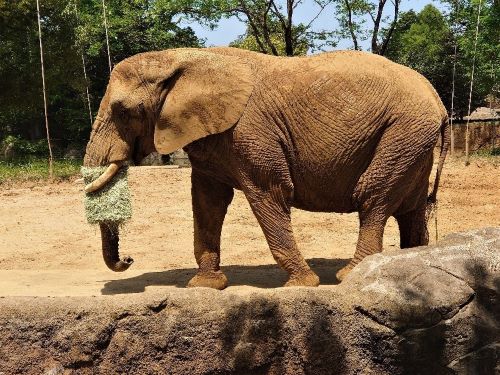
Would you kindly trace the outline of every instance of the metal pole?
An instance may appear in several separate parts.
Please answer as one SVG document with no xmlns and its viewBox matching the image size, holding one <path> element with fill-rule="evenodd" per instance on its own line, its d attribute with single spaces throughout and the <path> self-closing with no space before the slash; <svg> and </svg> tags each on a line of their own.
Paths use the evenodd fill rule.
<svg viewBox="0 0 500 375">
<path fill-rule="evenodd" d="M 42 81 L 43 93 L 44 105 L 45 123 L 47 140 L 49 152 L 49 174 L 50 178 L 53 178 L 53 157 L 51 144 L 50 140 L 50 136 L 48 120 L 47 102 L 46 95 L 45 75 L 44 70 L 43 49 L 41 29 L 40 8 L 39 4 L 39 0 L 36 0 L 37 8 L 38 29 L 39 35 L 40 52 L 41 68 Z"/>
</svg>

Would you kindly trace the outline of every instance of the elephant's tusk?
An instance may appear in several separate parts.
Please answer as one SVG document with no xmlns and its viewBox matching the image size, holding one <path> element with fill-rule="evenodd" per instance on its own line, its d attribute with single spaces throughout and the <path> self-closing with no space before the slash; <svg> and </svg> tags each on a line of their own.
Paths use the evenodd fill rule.
<svg viewBox="0 0 500 375">
<path fill-rule="evenodd" d="M 114 176 L 121 166 L 123 164 L 120 162 L 114 162 L 116 163 L 111 163 L 103 173 L 95 180 L 89 184 L 85 186 L 85 189 L 84 189 L 86 193 L 90 193 L 95 191 L 101 188 L 110 181 L 113 176 Z"/>
</svg>

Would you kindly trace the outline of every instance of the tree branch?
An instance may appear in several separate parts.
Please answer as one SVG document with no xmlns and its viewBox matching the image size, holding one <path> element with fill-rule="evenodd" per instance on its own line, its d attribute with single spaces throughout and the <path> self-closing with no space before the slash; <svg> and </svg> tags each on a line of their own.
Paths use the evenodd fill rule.
<svg viewBox="0 0 500 375">
<path fill-rule="evenodd" d="M 299 0 L 293 5 L 293 9 L 297 8 L 298 4 L 299 6 L 303 1 L 304 0 Z"/>
<path fill-rule="evenodd" d="M 267 20 L 270 9 L 273 2 L 272 0 L 271 0 L 267 6 L 263 16 L 263 26 L 262 28 L 264 37 L 274 56 L 275 55 L 279 55 L 279 54 L 276 47 L 272 41 L 270 37 L 269 29 L 268 27 Z"/>
<path fill-rule="evenodd" d="M 380 51 L 380 55 L 384 56 L 386 52 L 391 38 L 394 30 L 398 21 L 399 7 L 401 0 L 395 0 L 394 5 L 394 17 L 390 27 L 383 41 L 383 43 Z"/>
<path fill-rule="evenodd" d="M 287 20 L 279 10 L 274 0 L 269 0 L 273 7 L 274 11 L 273 13 L 275 14 L 281 23 L 284 36 L 285 46 L 285 52 L 287 56 L 293 56 L 294 48 L 293 44 L 292 31 L 293 4 L 293 0 L 287 0 Z"/>
<path fill-rule="evenodd" d="M 319 11 L 311 20 L 305 27 L 305 30 L 309 29 L 313 22 L 317 20 L 317 18 L 318 18 L 329 3 L 324 5 L 318 4 L 320 5 L 320 9 Z"/>
<path fill-rule="evenodd" d="M 289 56 L 293 56 L 294 52 L 294 47 L 292 33 L 292 26 L 293 20 L 292 22 L 294 7 L 294 0 L 287 0 L 287 26 L 285 30 L 285 51 L 288 57 Z"/>
<path fill-rule="evenodd" d="M 256 24 L 255 23 L 251 13 L 246 6 L 244 2 L 244 0 L 240 0 L 240 4 L 242 8 L 242 12 L 246 15 L 248 22 L 253 31 L 256 42 L 261 52 L 267 54 L 268 52 L 261 40 L 259 35 L 260 33 Z"/>
<path fill-rule="evenodd" d="M 371 44 L 372 52 L 378 54 L 379 52 L 378 39 L 378 35 L 379 29 L 384 7 L 385 7 L 386 0 L 379 0 L 377 15 L 374 21 L 374 27 L 372 35 L 372 39 Z"/>
<path fill-rule="evenodd" d="M 348 11 L 348 26 L 351 37 L 353 41 L 354 48 L 355 50 L 359 50 L 359 48 L 357 38 L 354 29 L 354 25 L 352 19 L 352 10 L 351 5 L 349 2 L 349 0 L 345 0 L 345 4 Z"/>
<path fill-rule="evenodd" d="M 280 21 L 282 25 L 283 29 L 286 28 L 286 21 L 285 19 L 279 10 L 274 2 L 274 0 L 269 0 L 272 5 L 274 9 L 274 11 L 273 13 L 277 16 Z"/>
</svg>

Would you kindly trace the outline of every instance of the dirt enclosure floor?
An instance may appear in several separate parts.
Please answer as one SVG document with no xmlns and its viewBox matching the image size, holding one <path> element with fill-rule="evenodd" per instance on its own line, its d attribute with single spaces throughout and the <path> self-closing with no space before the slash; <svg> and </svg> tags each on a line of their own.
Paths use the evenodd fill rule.
<svg viewBox="0 0 500 375">
<path fill-rule="evenodd" d="M 129 180 L 133 198 L 134 215 L 121 234 L 121 253 L 132 256 L 136 263 L 125 273 L 114 273 L 106 269 L 100 254 L 100 235 L 98 229 L 87 224 L 84 217 L 82 186 L 70 182 L 49 184 L 26 183 L 21 186 L 1 186 L 0 195 L 0 296 L 73 296 L 148 292 L 175 287 L 184 287 L 195 271 L 196 266 L 192 252 L 192 219 L 190 193 L 190 169 L 167 169 L 159 167 L 131 168 Z M 465 167 L 462 159 L 448 158 L 438 196 L 440 202 L 438 219 L 439 237 L 458 231 L 488 226 L 500 226 L 500 169 L 498 161 L 492 158 L 474 159 L 469 167 Z M 237 191 L 223 228 L 222 243 L 222 266 L 228 277 L 231 289 L 248 290 L 282 286 L 287 276 L 275 264 L 259 227 L 242 193 Z M 316 213 L 294 210 L 292 215 L 296 239 L 303 254 L 315 271 L 320 275 L 323 288 L 336 283 L 335 273 L 353 254 L 358 233 L 357 215 Z M 391 219 L 387 225 L 384 241 L 384 249 L 396 249 L 399 245 L 399 235 L 395 221 Z M 434 242 L 435 227 L 433 218 L 430 224 L 431 243 Z"/>
</svg>

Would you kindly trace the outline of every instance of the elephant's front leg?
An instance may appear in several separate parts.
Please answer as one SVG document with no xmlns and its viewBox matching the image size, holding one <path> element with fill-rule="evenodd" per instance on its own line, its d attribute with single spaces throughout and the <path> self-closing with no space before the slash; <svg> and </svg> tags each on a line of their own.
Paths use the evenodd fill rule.
<svg viewBox="0 0 500 375">
<path fill-rule="evenodd" d="M 266 189 L 259 188 L 252 186 L 244 190 L 251 207 L 263 231 L 272 254 L 279 266 L 289 273 L 289 279 L 284 286 L 319 286 L 319 278 L 310 268 L 299 251 L 294 238 L 291 224 L 290 211 L 290 207 L 287 201 L 287 192 L 283 185 L 278 184 Z"/>
<path fill-rule="evenodd" d="M 219 265 L 220 261 L 220 239 L 223 222 L 229 205 L 233 197 L 233 189 L 229 186 L 202 175 L 195 169 L 193 169 L 192 176 L 192 196 L 194 227 L 194 253 L 199 269 L 197 273 L 189 282 L 188 287 L 208 287 L 218 289 L 224 289 L 227 285 L 227 279 L 220 269 Z"/>
</svg>

